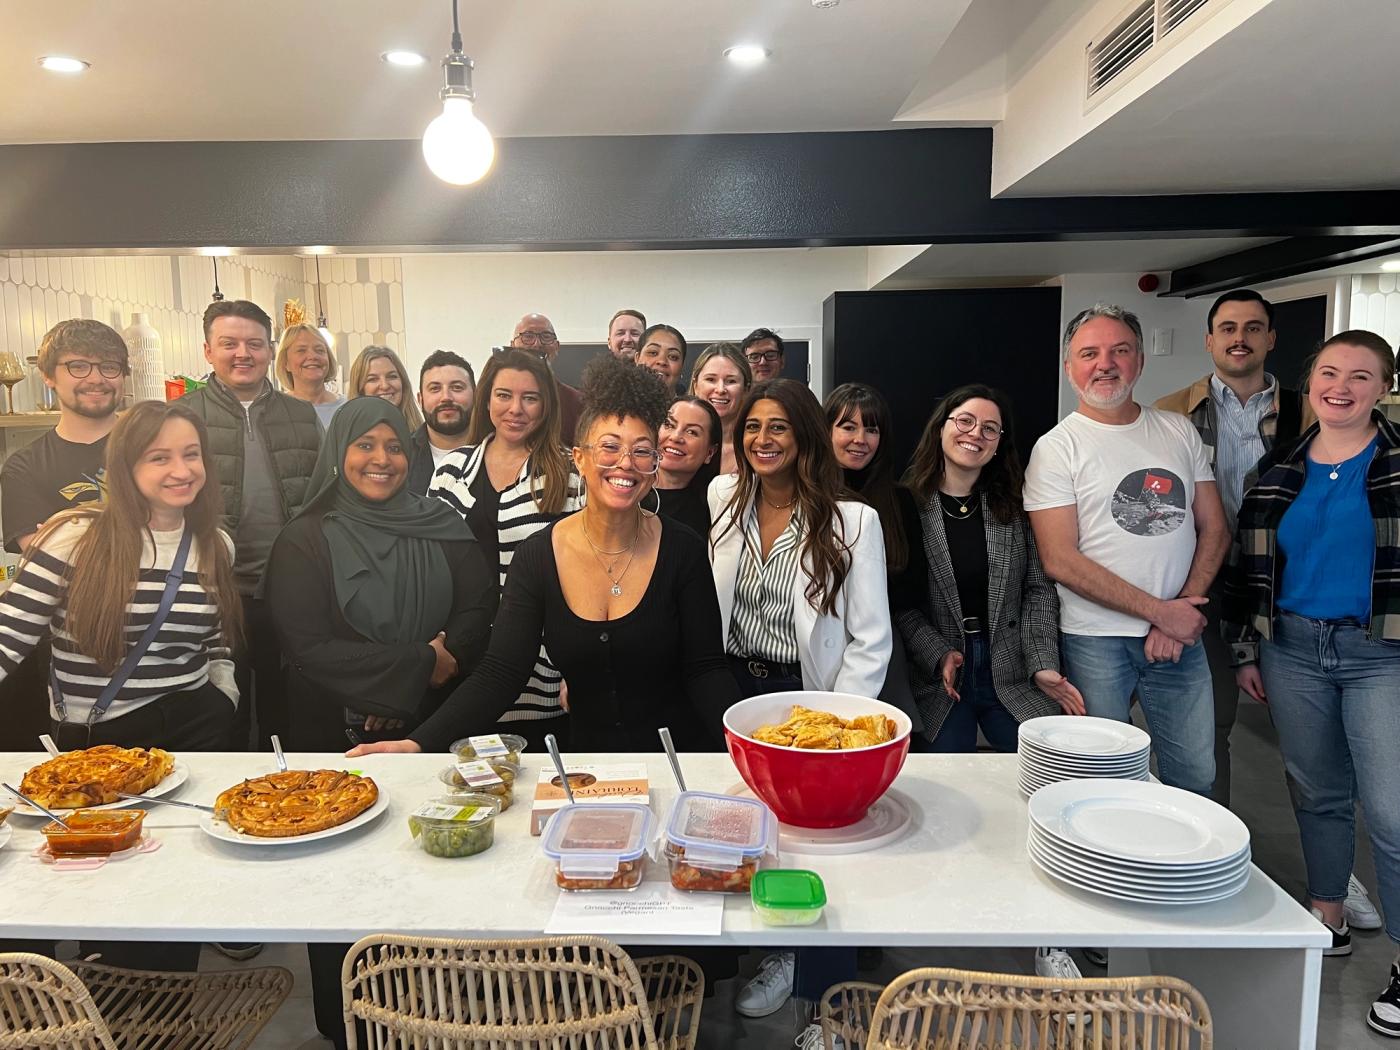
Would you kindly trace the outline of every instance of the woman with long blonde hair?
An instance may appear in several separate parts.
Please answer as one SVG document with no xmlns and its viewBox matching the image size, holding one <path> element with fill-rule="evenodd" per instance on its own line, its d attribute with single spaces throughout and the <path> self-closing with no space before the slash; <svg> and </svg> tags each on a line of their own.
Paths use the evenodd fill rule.
<svg viewBox="0 0 1400 1050">
<path fill-rule="evenodd" d="M 334 351 L 318 328 L 308 323 L 299 322 L 287 325 L 280 338 L 274 365 L 274 372 L 278 382 L 285 393 L 311 404 L 316 411 L 322 427 L 328 426 L 330 419 L 345 399 L 326 385 L 336 378 L 338 370 Z"/>
<path fill-rule="evenodd" d="M 397 354 L 390 347 L 379 345 L 367 345 L 351 364 L 349 384 L 352 396 L 377 396 L 396 406 L 403 415 L 412 433 L 423 425 L 424 420 L 412 386 L 410 374 Z"/>
<path fill-rule="evenodd" d="M 753 377 L 749 363 L 737 344 L 732 342 L 720 342 L 709 345 L 699 356 L 691 374 L 690 392 L 709 402 L 720 419 L 722 430 L 719 456 L 715 464 L 715 473 L 728 475 L 737 472 L 736 447 L 733 441 L 734 428 L 740 407 L 753 384 Z"/>
</svg>

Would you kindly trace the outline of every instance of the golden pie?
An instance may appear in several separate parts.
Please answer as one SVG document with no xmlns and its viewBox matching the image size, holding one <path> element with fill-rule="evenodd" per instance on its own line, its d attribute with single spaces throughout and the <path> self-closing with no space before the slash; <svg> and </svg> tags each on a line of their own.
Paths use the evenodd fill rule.
<svg viewBox="0 0 1400 1050">
<path fill-rule="evenodd" d="M 29 770 L 22 779 L 20 790 L 31 799 L 50 809 L 72 809 L 102 805 L 119 801 L 118 793 L 141 794 L 158 785 L 174 769 L 174 756 L 159 748 L 125 748 L 114 745 L 99 745 L 86 749 L 63 753 Z"/>
<path fill-rule="evenodd" d="M 215 816 L 241 833 L 256 837 L 280 838 L 295 837 L 326 830 L 348 822 L 371 807 L 378 799 L 378 787 L 372 779 L 344 771 L 324 770 L 290 770 L 247 780 L 222 792 L 215 801 Z"/>
</svg>

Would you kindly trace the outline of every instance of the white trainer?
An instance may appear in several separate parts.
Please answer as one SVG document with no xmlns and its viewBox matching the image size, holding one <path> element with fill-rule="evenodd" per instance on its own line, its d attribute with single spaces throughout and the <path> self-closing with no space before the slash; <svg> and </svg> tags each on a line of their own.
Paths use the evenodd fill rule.
<svg viewBox="0 0 1400 1050">
<path fill-rule="evenodd" d="M 1366 887 L 1353 874 L 1349 877 L 1348 894 L 1344 903 L 1344 912 L 1347 924 L 1352 928 L 1364 930 L 1373 930 L 1382 928 L 1383 924 L 1379 911 L 1369 897 Z"/>
<path fill-rule="evenodd" d="M 834 1045 L 828 1049 L 823 1040 L 823 1031 L 820 1024 L 814 1023 L 808 1025 L 804 1031 L 795 1038 L 794 1045 L 800 1050 L 845 1050 L 845 1041 L 839 1036 L 834 1036 Z"/>
<path fill-rule="evenodd" d="M 1078 966 L 1066 950 L 1061 948 L 1037 948 L 1035 958 L 1035 974 L 1040 977 L 1076 980 L 1083 978 Z"/>
<path fill-rule="evenodd" d="M 736 998 L 735 1009 L 742 1015 L 755 1018 L 767 1016 L 777 1011 L 790 997 L 793 989 L 795 966 L 795 955 L 792 951 L 769 954 L 761 963 L 757 974 L 741 989 Z"/>
</svg>

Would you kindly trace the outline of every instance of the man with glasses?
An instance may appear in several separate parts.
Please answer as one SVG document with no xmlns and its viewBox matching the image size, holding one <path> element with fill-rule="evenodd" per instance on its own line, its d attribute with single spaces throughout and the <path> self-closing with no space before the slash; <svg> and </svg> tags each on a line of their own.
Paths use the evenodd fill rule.
<svg viewBox="0 0 1400 1050">
<path fill-rule="evenodd" d="M 510 345 L 535 353 L 552 367 L 559 349 L 559 341 L 553 325 L 549 318 L 541 314 L 531 313 L 522 317 L 515 327 Z M 555 378 L 561 417 L 561 438 L 566 448 L 573 445 L 577 423 L 582 406 L 581 396 L 578 390 L 560 382 Z"/>
<path fill-rule="evenodd" d="M 1135 691 L 1147 720 L 1162 782 L 1209 797 L 1215 775 L 1213 695 L 1209 668 L 1200 637 L 1206 625 L 1206 596 L 1231 540 L 1212 471 L 1199 435 L 1186 417 L 1139 405 L 1131 395 L 1144 366 L 1141 325 L 1136 316 L 1116 305 L 1096 304 L 1070 320 L 1063 337 L 1064 369 L 1079 399 L 1077 409 L 1036 442 L 1026 473 L 1023 497 L 1046 573 L 1056 581 L 1060 599 L 1061 655 L 1065 673 L 1082 692 L 1088 714 L 1128 722 Z"/>
<path fill-rule="evenodd" d="M 760 327 L 748 334 L 741 343 L 741 350 L 749 362 L 754 383 L 779 377 L 783 371 L 785 346 L 781 337 L 771 329 Z"/>
<path fill-rule="evenodd" d="M 5 549 L 14 554 L 24 554 L 41 524 L 58 512 L 105 497 L 104 459 L 108 436 L 115 425 L 125 376 L 129 373 L 128 350 L 121 336 L 108 325 L 87 318 L 61 321 L 45 334 L 38 351 L 38 365 L 46 385 L 55 391 L 60 410 L 57 426 L 7 458 L 0 473 L 0 515 Z M 47 732 L 49 707 L 46 685 L 50 646 L 45 640 L 0 686 L 0 750 L 31 750 L 37 733 Z"/>
</svg>

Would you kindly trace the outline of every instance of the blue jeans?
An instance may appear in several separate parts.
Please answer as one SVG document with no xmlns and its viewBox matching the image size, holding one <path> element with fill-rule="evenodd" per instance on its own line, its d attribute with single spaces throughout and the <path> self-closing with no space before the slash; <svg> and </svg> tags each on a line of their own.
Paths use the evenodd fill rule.
<svg viewBox="0 0 1400 1050">
<path fill-rule="evenodd" d="M 985 633 L 967 634 L 961 679 L 958 689 L 961 699 L 954 702 L 928 749 L 932 753 L 966 753 L 976 751 L 979 724 L 988 741 L 997 752 L 1014 753 L 1018 747 L 1018 722 L 997 698 L 992 678 L 990 652 Z"/>
<path fill-rule="evenodd" d="M 1272 640 L 1261 640 L 1260 669 L 1286 767 L 1307 870 L 1309 896 L 1320 901 L 1344 901 L 1354 860 L 1354 800 L 1359 796 L 1370 832 L 1387 935 L 1400 942 L 1400 643 L 1368 640 L 1365 628 L 1357 624 L 1319 621 L 1284 612 L 1276 617 Z"/>
<path fill-rule="evenodd" d="M 1179 662 L 1147 662 L 1142 637 L 1069 635 L 1061 633 L 1061 655 L 1067 677 L 1083 694 L 1088 715 L 1129 722 L 1131 701 L 1135 690 L 1143 710 L 1158 760 L 1158 775 L 1165 784 L 1209 796 L 1215 775 L 1214 746 L 1214 704 L 1211 678 L 1204 647 L 1201 643 L 1185 647 Z"/>
</svg>

